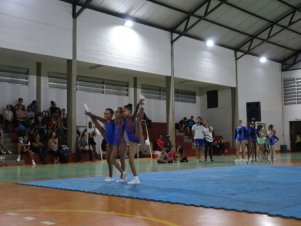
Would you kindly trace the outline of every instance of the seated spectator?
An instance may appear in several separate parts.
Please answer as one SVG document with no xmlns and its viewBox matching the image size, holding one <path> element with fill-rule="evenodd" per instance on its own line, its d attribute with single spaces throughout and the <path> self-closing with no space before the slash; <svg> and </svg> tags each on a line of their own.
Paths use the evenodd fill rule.
<svg viewBox="0 0 301 226">
<path fill-rule="evenodd" d="M 23 103 L 23 98 L 18 98 L 18 100 L 15 106 L 15 110 L 20 109 L 18 108 L 25 109 L 25 105 Z"/>
<path fill-rule="evenodd" d="M 26 111 L 27 115 L 27 124 L 29 125 L 32 120 L 34 119 L 35 115 L 35 114 L 32 110 L 30 106 L 27 107 L 27 113 Z"/>
<path fill-rule="evenodd" d="M 177 161 L 184 162 L 188 162 L 188 160 L 185 154 L 181 145 L 178 145 L 176 153 Z"/>
<path fill-rule="evenodd" d="M 61 112 L 61 118 L 63 122 L 63 125 L 66 131 L 67 128 L 67 114 L 65 109 L 63 108 Z"/>
<path fill-rule="evenodd" d="M 36 99 L 35 101 L 34 99 L 29 106 L 30 107 L 31 107 L 32 113 L 33 111 L 35 115 L 36 114 L 38 110 L 37 103 Z"/>
<path fill-rule="evenodd" d="M 173 162 L 177 161 L 177 158 L 175 150 L 172 148 L 168 153 L 168 157 L 173 160 Z"/>
<path fill-rule="evenodd" d="M 7 154 L 12 154 L 12 152 L 7 149 L 2 142 L 2 132 L 0 132 L 0 154 L 4 155 Z"/>
<path fill-rule="evenodd" d="M 52 117 L 54 113 L 57 113 L 57 111 L 60 111 L 60 108 L 57 107 L 55 102 L 53 101 L 51 101 L 51 105 L 49 109 L 50 117 Z"/>
<path fill-rule="evenodd" d="M 164 149 L 161 153 L 161 154 L 157 160 L 158 163 L 173 163 L 173 159 L 170 158 L 165 150 Z"/>
<path fill-rule="evenodd" d="M 192 127 L 195 123 L 194 118 L 194 116 L 190 116 L 192 117 L 188 120 L 187 119 L 187 124 L 188 134 L 191 138 L 192 136 Z"/>
<path fill-rule="evenodd" d="M 17 121 L 23 124 L 24 125 L 26 125 L 27 121 L 27 112 L 25 111 L 25 107 L 23 107 L 20 105 L 19 105 L 16 111 L 16 117 Z"/>
<path fill-rule="evenodd" d="M 185 133 L 186 133 L 187 129 L 187 118 L 185 117 L 181 120 L 180 120 L 178 125 L 179 127 L 180 132 Z"/>
<path fill-rule="evenodd" d="M 157 139 L 156 143 L 157 147 L 156 145 L 156 150 L 158 150 L 162 151 L 164 147 L 164 142 L 165 144 L 164 138 L 162 134 L 160 134 L 158 139 Z"/>
<path fill-rule="evenodd" d="M 8 131 L 11 135 L 11 131 L 13 127 L 14 115 L 12 108 L 12 106 L 11 105 L 7 105 L 4 111 L 3 112 L 3 119 L 4 127 L 4 131 Z"/>
<path fill-rule="evenodd" d="M 48 151 L 52 154 L 54 159 L 54 163 L 57 164 L 59 163 L 59 152 L 58 148 L 59 142 L 58 144 L 58 139 L 55 132 L 51 131 L 53 132 L 50 132 L 50 136 L 48 140 Z"/>
<path fill-rule="evenodd" d="M 47 133 L 46 124 L 42 116 L 43 115 L 39 115 L 37 118 L 37 120 L 35 122 L 35 130 L 41 135 L 43 139 L 47 136 Z"/>
<path fill-rule="evenodd" d="M 91 121 L 89 121 L 87 130 L 88 138 L 88 145 L 90 149 L 92 146 L 93 153 L 96 154 L 96 143 L 94 139 L 94 138 L 97 134 L 95 127 L 94 128 Z"/>
<path fill-rule="evenodd" d="M 89 154 L 89 160 L 92 161 L 93 161 L 93 154 L 91 148 L 90 150 L 88 144 L 87 140 L 87 136 L 86 132 L 83 132 L 80 137 L 80 138 L 77 142 L 77 150 L 76 148 L 77 155 L 77 159 L 80 163 L 81 161 L 81 153 L 84 152 L 88 152 Z"/>
<path fill-rule="evenodd" d="M 20 122 L 19 121 L 17 128 L 16 126 L 16 130 L 18 137 L 24 137 L 26 134 L 26 127 Z"/>
<path fill-rule="evenodd" d="M 18 155 L 17 162 L 20 162 L 21 158 L 21 153 L 25 153 L 24 154 L 28 153 L 30 155 L 32 163 L 32 165 L 36 165 L 35 161 L 34 160 L 34 154 L 31 150 L 31 144 L 29 139 L 27 135 L 27 133 L 24 137 L 20 137 L 19 140 L 18 147 L 17 145 Z"/>
<path fill-rule="evenodd" d="M 39 133 L 38 132 L 35 136 L 35 138 L 32 144 L 32 148 L 33 152 L 39 154 L 40 158 L 42 164 L 47 164 L 47 155 L 46 150 L 43 143 L 41 142 L 41 138 Z"/>
<path fill-rule="evenodd" d="M 167 135 L 164 142 L 164 149 L 165 149 L 167 153 L 171 150 L 173 146 L 169 138 L 171 137 L 168 135 Z"/>
<path fill-rule="evenodd" d="M 214 140 L 212 145 L 213 155 L 224 155 L 225 151 L 225 141 L 224 141 L 222 136 L 216 136 Z"/>
</svg>

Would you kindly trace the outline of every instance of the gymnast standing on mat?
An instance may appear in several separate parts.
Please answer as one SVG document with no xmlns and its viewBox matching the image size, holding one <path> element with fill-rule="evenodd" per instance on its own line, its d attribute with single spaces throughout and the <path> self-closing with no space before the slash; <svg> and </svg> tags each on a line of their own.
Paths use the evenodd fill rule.
<svg viewBox="0 0 301 226">
<path fill-rule="evenodd" d="M 274 158 L 274 146 L 279 139 L 276 135 L 276 130 L 274 128 L 274 124 L 273 126 L 272 124 L 268 126 L 267 139 L 268 137 L 268 148 L 271 154 L 271 159 L 273 162 Z"/>
<path fill-rule="evenodd" d="M 126 179 L 125 162 L 125 156 L 124 158 L 126 144 L 123 136 L 124 132 L 124 128 L 125 122 L 123 115 L 123 109 L 122 107 L 118 107 L 115 112 L 115 117 L 114 121 L 115 125 L 114 130 L 113 147 L 111 156 L 110 161 L 119 171 L 120 173 L 120 178 L 115 181 L 121 183 L 126 182 L 127 178 Z M 119 153 L 121 166 L 120 165 L 116 160 L 116 159 Z"/>
<path fill-rule="evenodd" d="M 123 109 L 123 114 L 125 118 L 125 131 L 126 131 L 129 143 L 129 163 L 134 177 L 130 182 L 129 180 L 128 184 L 140 184 L 140 182 L 136 169 L 134 162 L 134 158 L 137 152 L 138 145 L 141 141 L 142 135 L 142 129 L 141 122 L 143 117 L 144 111 L 143 107 L 139 107 L 141 106 L 140 105 L 144 104 L 144 99 L 141 98 L 135 109 L 134 113 L 132 113 L 132 104 L 125 105 Z M 139 113 L 136 121 L 136 118 L 138 111 L 139 110 Z"/>
<path fill-rule="evenodd" d="M 111 161 L 111 155 L 113 150 L 114 136 L 114 132 L 115 124 L 113 119 L 114 112 L 111 108 L 107 108 L 104 113 L 104 118 L 95 115 L 90 112 L 86 111 L 85 114 L 89 116 L 96 127 L 100 132 L 105 139 L 107 143 L 106 150 L 106 158 L 108 166 L 109 171 L 109 175 L 104 181 L 108 182 L 112 182 L 113 180 L 112 175 L 113 177 L 113 169 Z M 105 128 L 104 128 L 100 125 L 98 121 L 102 122 L 104 124 Z M 123 170 L 119 170 L 121 174 L 121 177 L 123 174 Z"/>
</svg>

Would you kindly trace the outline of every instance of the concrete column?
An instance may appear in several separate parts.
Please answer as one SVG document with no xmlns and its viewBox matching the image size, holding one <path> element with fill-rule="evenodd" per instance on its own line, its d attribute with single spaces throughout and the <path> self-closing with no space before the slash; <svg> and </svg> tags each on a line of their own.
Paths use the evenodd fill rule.
<svg viewBox="0 0 301 226">
<path fill-rule="evenodd" d="M 72 45 L 72 60 L 67 60 L 67 127 L 68 125 L 67 135 L 68 139 L 67 140 L 68 146 L 71 150 L 73 152 L 77 151 L 76 150 L 76 87 L 77 65 L 77 35 L 76 37 L 77 31 L 77 21 L 75 17 L 73 17 L 73 24 Z"/>
<path fill-rule="evenodd" d="M 238 123 L 239 117 L 239 112 L 238 114 L 239 109 L 238 92 L 238 69 L 237 64 L 238 62 L 237 57 L 237 53 L 235 50 L 234 54 L 235 60 L 235 68 L 236 84 L 236 88 L 231 88 L 231 96 L 232 114 L 232 146 L 235 147 L 235 129 Z"/>
<path fill-rule="evenodd" d="M 42 110 L 42 64 L 41 62 L 37 62 L 36 65 L 36 96 L 37 106 L 38 108 L 37 107 L 38 112 L 41 112 Z"/>
<path fill-rule="evenodd" d="M 134 79 L 134 105 L 137 103 L 138 99 L 138 82 L 137 77 L 134 77 L 133 81 Z"/>
<path fill-rule="evenodd" d="M 170 139 L 173 145 L 177 145 L 175 143 L 175 137 L 176 136 L 175 129 L 175 109 L 174 90 L 175 92 L 174 83 L 174 46 L 172 41 L 173 37 L 173 35 L 171 32 L 171 75 L 170 77 L 166 77 L 166 113 L 168 134 L 170 135 Z"/>
</svg>

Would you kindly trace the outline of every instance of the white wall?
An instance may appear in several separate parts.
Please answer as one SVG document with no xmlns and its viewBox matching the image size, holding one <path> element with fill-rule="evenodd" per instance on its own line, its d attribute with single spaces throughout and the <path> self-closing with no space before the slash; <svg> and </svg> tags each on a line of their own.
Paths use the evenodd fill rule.
<svg viewBox="0 0 301 226">
<path fill-rule="evenodd" d="M 281 70 L 281 65 L 277 63 L 273 62 L 268 62 L 264 64 L 260 63 L 258 57 L 249 56 L 245 56 L 238 61 L 238 92 L 239 118 L 246 124 L 246 102 L 254 102 L 261 101 L 261 120 L 268 125 L 273 124 L 277 132 L 278 137 L 280 138 L 280 142 L 277 143 L 282 145 L 284 141 L 283 136 L 283 129 L 282 122 L 283 118 L 282 113 L 282 103 Z"/>
<path fill-rule="evenodd" d="M 161 30 L 134 23 L 134 28 L 128 28 L 123 26 L 125 20 L 107 15 L 101 13 L 86 9 L 81 15 L 78 20 L 78 59 L 82 61 L 122 68 L 164 75 L 170 75 L 170 54 L 169 33 Z"/>
<path fill-rule="evenodd" d="M 180 37 L 182 38 L 175 42 L 174 50 L 175 54 L 175 77 L 181 78 L 209 83 L 214 84 L 234 87 L 236 86 L 235 71 L 235 65 L 234 54 L 232 50 L 230 50 L 216 46 L 211 48 L 207 47 L 205 43 L 185 37 Z"/>
<path fill-rule="evenodd" d="M 72 23 L 72 8 L 70 4 L 59 1 L 49 0 L 11 0 L 7 1 L 3 0 L 0 3 L 0 47 L 53 56 L 65 58 L 71 58 Z"/>
<path fill-rule="evenodd" d="M 232 143 L 232 121 L 231 92 L 231 88 L 216 87 L 212 87 L 210 88 L 201 90 L 203 91 L 201 97 L 201 117 L 204 119 L 209 121 L 212 126 L 213 126 L 215 131 L 215 135 L 220 135 L 224 137 L 224 139 Z M 211 91 L 209 90 L 218 90 L 218 108 L 214 108 L 208 109 L 207 106 L 207 91 Z"/>
<path fill-rule="evenodd" d="M 291 147 L 290 140 L 290 133 L 289 122 L 292 121 L 301 121 L 301 105 L 299 104 L 296 104 L 292 105 L 284 105 L 283 110 L 283 114 L 284 132 L 284 136 L 285 144 L 288 145 L 288 149 L 292 148 Z M 296 70 L 292 71 L 284 72 L 282 74 L 283 79 L 286 78 L 300 78 L 301 76 L 301 70 Z"/>
</svg>

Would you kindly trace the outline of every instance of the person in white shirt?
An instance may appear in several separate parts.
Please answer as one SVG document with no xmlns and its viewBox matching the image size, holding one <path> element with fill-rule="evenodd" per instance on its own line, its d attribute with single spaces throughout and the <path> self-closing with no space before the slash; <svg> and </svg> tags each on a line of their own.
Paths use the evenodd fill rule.
<svg viewBox="0 0 301 226">
<path fill-rule="evenodd" d="M 205 123 L 204 133 L 205 135 L 205 160 L 207 163 L 207 156 L 209 151 L 209 154 L 211 162 L 213 162 L 212 151 L 213 135 L 213 127 L 209 125 L 209 123 L 207 120 Z"/>
<path fill-rule="evenodd" d="M 197 156 L 197 160 L 200 162 L 201 158 L 201 152 L 205 151 L 204 150 L 205 145 L 204 134 L 204 129 L 205 127 L 203 126 L 202 119 L 201 117 L 197 117 L 197 121 L 196 124 L 193 125 L 192 128 L 194 140 L 193 140 L 196 151 Z"/>
</svg>

